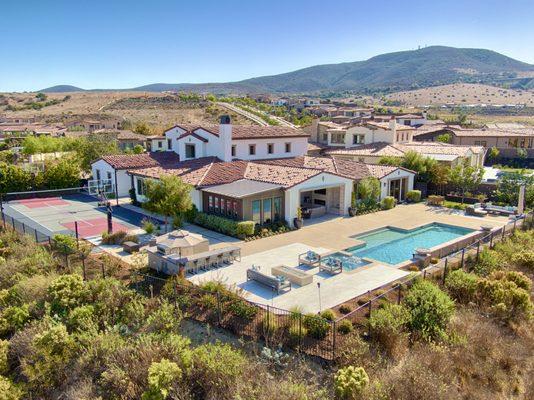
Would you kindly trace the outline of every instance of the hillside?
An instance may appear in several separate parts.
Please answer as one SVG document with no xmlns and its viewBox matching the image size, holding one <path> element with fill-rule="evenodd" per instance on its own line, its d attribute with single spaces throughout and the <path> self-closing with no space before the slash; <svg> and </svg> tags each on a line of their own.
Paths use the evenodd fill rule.
<svg viewBox="0 0 534 400">
<path fill-rule="evenodd" d="M 61 93 L 76 92 L 80 92 L 86 90 L 84 89 L 70 85 L 57 85 L 41 90 L 40 91 L 40 92 L 51 93 Z"/>
<path fill-rule="evenodd" d="M 386 96 L 387 100 L 397 101 L 403 104 L 413 106 L 438 105 L 454 103 L 458 105 L 477 104 L 526 104 L 530 106 L 534 106 L 534 91 L 507 89 L 481 84 L 474 84 L 462 83 L 424 88 L 415 90 L 392 93 Z"/>
<path fill-rule="evenodd" d="M 126 90 L 149 91 L 181 90 L 201 92 L 226 93 L 230 92 L 243 93 L 264 92 L 269 93 L 308 93 L 325 91 L 390 92 L 462 82 L 494 84 L 506 83 L 523 88 L 532 87 L 534 79 L 534 66 L 486 49 L 467 49 L 439 46 L 430 46 L 423 49 L 390 53 L 376 56 L 364 61 L 335 64 L 318 65 L 283 74 L 253 78 L 237 82 L 223 83 L 188 84 L 171 84 L 161 83 L 148 85 Z"/>
</svg>

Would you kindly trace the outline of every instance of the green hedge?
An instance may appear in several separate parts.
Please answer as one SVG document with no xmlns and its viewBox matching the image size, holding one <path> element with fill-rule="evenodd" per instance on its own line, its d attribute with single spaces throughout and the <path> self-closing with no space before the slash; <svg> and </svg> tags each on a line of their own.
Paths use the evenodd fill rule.
<svg viewBox="0 0 534 400">
<path fill-rule="evenodd" d="M 253 221 L 242 221 L 237 223 L 237 227 L 236 231 L 238 236 L 251 236 L 255 234 L 255 222 Z"/>
<path fill-rule="evenodd" d="M 382 208 L 386 210 L 388 210 L 394 208 L 396 204 L 396 199 L 393 197 L 391 196 L 387 196 L 382 199 Z"/>
<path fill-rule="evenodd" d="M 421 191 L 419 190 L 411 190 L 406 193 L 406 197 L 409 202 L 411 202 L 415 203 L 420 201 L 421 199 Z"/>
</svg>

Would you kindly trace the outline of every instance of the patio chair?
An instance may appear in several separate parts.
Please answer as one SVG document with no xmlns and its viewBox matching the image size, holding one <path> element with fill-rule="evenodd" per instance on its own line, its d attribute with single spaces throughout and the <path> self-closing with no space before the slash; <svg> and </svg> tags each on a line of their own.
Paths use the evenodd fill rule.
<svg viewBox="0 0 534 400">
<path fill-rule="evenodd" d="M 313 251 L 310 250 L 305 253 L 299 254 L 298 259 L 299 265 L 304 265 L 313 268 L 320 264 L 321 260 L 321 256 L 317 253 Z"/>
</svg>

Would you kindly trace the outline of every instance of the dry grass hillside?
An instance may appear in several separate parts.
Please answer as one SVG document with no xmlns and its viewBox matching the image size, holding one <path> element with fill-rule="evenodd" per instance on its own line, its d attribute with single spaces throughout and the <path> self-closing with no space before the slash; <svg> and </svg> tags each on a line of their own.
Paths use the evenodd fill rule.
<svg viewBox="0 0 534 400">
<path fill-rule="evenodd" d="M 48 122 L 56 122 L 73 117 L 82 117 L 97 118 L 105 115 L 121 117 L 129 120 L 133 123 L 142 122 L 148 123 L 156 132 L 177 123 L 216 123 L 220 114 L 227 114 L 228 110 L 223 109 L 207 101 L 192 99 L 182 99 L 177 96 L 161 93 L 137 92 L 74 92 L 72 93 L 54 93 L 46 94 L 46 100 L 40 101 L 36 97 L 36 93 L 8 93 L 0 94 L 0 115 L 11 116 L 36 116 L 41 117 Z M 253 122 L 235 114 L 231 116 L 235 124 L 247 125 Z M 52 103 L 39 109 L 29 108 L 28 105 L 33 102 Z"/>
<path fill-rule="evenodd" d="M 415 90 L 398 92 L 387 95 L 386 98 L 393 101 L 399 101 L 407 105 L 421 106 L 424 105 L 437 105 L 453 103 L 458 105 L 467 104 L 526 104 L 530 106 L 534 106 L 534 91 L 505 89 L 486 85 L 476 84 L 453 84 L 449 85 L 439 86 Z"/>
</svg>

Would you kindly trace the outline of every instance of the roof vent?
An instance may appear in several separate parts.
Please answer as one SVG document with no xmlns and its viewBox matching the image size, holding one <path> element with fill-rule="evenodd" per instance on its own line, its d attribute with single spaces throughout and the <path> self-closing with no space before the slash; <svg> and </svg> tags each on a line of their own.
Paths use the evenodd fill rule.
<svg viewBox="0 0 534 400">
<path fill-rule="evenodd" d="M 222 115 L 220 118 L 220 124 L 227 124 L 225 125 L 231 124 L 231 120 L 229 115 Z"/>
</svg>

